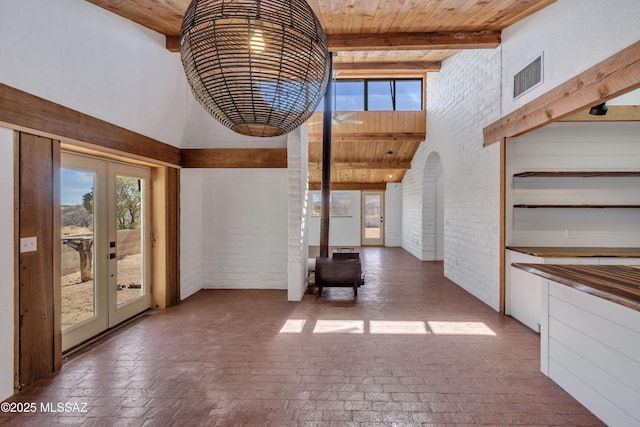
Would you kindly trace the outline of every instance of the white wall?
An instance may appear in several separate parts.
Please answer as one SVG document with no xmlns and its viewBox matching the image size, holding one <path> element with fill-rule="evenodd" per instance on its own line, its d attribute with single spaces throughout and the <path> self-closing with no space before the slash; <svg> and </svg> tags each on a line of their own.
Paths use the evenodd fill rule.
<svg viewBox="0 0 640 427">
<path fill-rule="evenodd" d="M 604 1 L 598 0 L 560 0 L 522 21 L 502 31 L 503 114 L 507 114 L 640 39 L 640 0 L 628 0 Z M 513 75 L 519 71 L 542 52 L 544 56 L 544 80 L 542 84 L 513 102 Z"/>
<path fill-rule="evenodd" d="M 288 176 L 287 182 L 288 221 L 288 301 L 298 301 L 302 299 L 307 286 L 308 264 L 308 233 L 307 220 L 308 198 L 308 135 L 306 125 L 288 134 L 287 148 Z"/>
<path fill-rule="evenodd" d="M 184 131 L 181 148 L 286 148 L 288 135 L 267 138 L 246 136 L 234 132 L 223 125 L 212 117 L 189 91 L 187 102 L 187 122 Z"/>
<path fill-rule="evenodd" d="M 337 193 L 350 194 L 351 198 L 351 216 L 347 217 L 331 217 L 329 231 L 329 246 L 352 247 L 361 245 L 361 191 L 332 191 L 332 194 Z M 321 191 L 309 191 L 309 198 L 310 208 L 308 211 L 308 222 L 309 246 L 319 246 L 320 242 L 320 216 L 316 217 L 312 216 L 312 206 L 313 194 L 320 195 Z"/>
<path fill-rule="evenodd" d="M 555 123 L 509 141 L 508 160 L 508 175 L 528 171 L 640 171 L 640 122 L 596 123 Z M 519 246 L 567 246 L 640 247 L 640 209 L 518 209 L 507 210 L 508 228 L 513 227 L 513 233 L 509 232 L 507 244 Z M 605 204 L 632 205 L 640 203 L 640 177 L 529 177 L 508 179 L 509 204 Z M 568 236 L 567 230 L 574 234 Z"/>
<path fill-rule="evenodd" d="M 203 288 L 203 253 L 205 237 L 202 232 L 203 222 L 203 169 L 182 169 L 180 180 L 181 201 L 180 222 L 180 295 L 181 301 Z"/>
<path fill-rule="evenodd" d="M 92 116 L 175 146 L 180 146 L 186 118 L 187 86 L 179 55 L 165 50 L 165 37 L 85 1 L 71 0 L 3 0 L 0 15 L 0 56 L 2 63 L 0 70 L 0 82 Z"/>
<path fill-rule="evenodd" d="M 402 183 L 387 183 L 385 194 L 385 209 L 384 220 L 385 242 L 385 247 L 394 247 L 401 246 L 402 240 Z"/>
<path fill-rule="evenodd" d="M 440 261 L 444 259 L 444 171 L 441 159 L 437 152 L 431 152 L 425 164 L 425 169 L 423 173 L 422 190 L 422 254 L 420 259 L 425 260 L 436 260 Z"/>
<path fill-rule="evenodd" d="M 287 169 L 207 169 L 202 171 L 202 193 L 203 221 L 201 231 L 204 240 L 203 249 L 203 288 L 262 289 L 287 289 L 288 253 L 288 224 Z"/>
<path fill-rule="evenodd" d="M 0 273 L 0 296 L 0 341 L 0 401 L 13 395 L 14 353 L 14 238 L 14 219 L 13 202 L 14 198 L 13 185 L 13 131 L 5 128 L 0 128 L 0 172 L 0 202 L 0 237 Z"/>
<path fill-rule="evenodd" d="M 402 212 L 403 217 L 402 247 L 422 260 L 424 243 L 423 222 L 423 176 L 427 159 L 432 152 L 437 152 L 441 159 L 444 172 L 444 263 L 446 276 L 495 309 L 499 308 L 499 147 L 495 145 L 483 148 L 483 127 L 499 118 L 500 94 L 500 48 L 493 50 L 464 51 L 446 60 L 439 73 L 429 73 L 427 84 L 427 140 L 421 144 L 403 181 Z"/>
</svg>

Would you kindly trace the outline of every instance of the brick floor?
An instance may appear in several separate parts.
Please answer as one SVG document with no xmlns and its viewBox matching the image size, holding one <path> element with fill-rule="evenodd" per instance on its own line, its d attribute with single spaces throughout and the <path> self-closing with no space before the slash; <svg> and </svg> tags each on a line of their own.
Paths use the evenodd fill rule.
<svg viewBox="0 0 640 427">
<path fill-rule="evenodd" d="M 368 248 L 361 251 L 367 282 L 355 300 L 351 289 L 330 288 L 319 298 L 311 286 L 300 303 L 286 301 L 286 291 L 254 290 L 204 290 L 167 311 L 158 311 L 64 365 L 59 373 L 12 397 L 11 402 L 36 403 L 37 414 L 0 414 L 0 424 L 38 426 L 61 424 L 89 426 L 230 426 L 234 425 L 287 426 L 459 425 L 464 424 L 510 425 L 602 425 L 600 421 L 539 371 L 539 337 L 515 321 L 497 313 L 443 277 L 442 263 L 420 262 L 399 248 Z M 68 408 L 87 412 L 42 413 L 40 404 L 80 404 Z"/>
</svg>

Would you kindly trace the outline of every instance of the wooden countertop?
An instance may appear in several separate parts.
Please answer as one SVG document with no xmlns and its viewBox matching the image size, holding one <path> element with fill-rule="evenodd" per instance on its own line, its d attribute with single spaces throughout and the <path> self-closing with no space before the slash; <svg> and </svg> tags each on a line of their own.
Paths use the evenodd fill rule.
<svg viewBox="0 0 640 427">
<path fill-rule="evenodd" d="M 549 257 L 547 258 L 562 257 L 570 258 L 577 257 L 606 257 L 629 258 L 640 258 L 640 248 L 603 247 L 539 247 L 517 246 L 507 246 L 506 249 L 538 257 Z"/>
<path fill-rule="evenodd" d="M 564 265 L 513 263 L 512 266 L 555 282 L 569 286 L 581 291 L 619 304 L 640 312 L 640 268 L 628 266 L 606 265 Z"/>
</svg>

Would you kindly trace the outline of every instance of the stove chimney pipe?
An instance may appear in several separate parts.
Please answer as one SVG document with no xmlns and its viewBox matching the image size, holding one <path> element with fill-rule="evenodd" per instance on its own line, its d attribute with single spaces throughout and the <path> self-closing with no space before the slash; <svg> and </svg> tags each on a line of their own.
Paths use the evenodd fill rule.
<svg viewBox="0 0 640 427">
<path fill-rule="evenodd" d="M 330 51 L 329 60 L 329 71 L 330 79 L 324 97 L 323 130 L 322 151 L 322 169 L 321 192 L 321 213 L 320 236 L 320 257 L 328 259 L 329 247 L 330 198 L 331 174 L 332 116 L 333 88 L 333 72 L 332 67 L 333 55 Z"/>
</svg>

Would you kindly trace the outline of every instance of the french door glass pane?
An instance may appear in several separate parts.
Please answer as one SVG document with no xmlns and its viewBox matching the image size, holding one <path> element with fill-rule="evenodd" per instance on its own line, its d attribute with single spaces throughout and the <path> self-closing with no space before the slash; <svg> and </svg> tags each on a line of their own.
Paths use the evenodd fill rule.
<svg viewBox="0 0 640 427">
<path fill-rule="evenodd" d="M 62 328 L 64 329 L 95 317 L 96 311 L 95 265 L 93 259 L 95 234 L 94 207 L 93 191 L 96 179 L 96 173 L 69 169 L 61 169 L 61 268 L 61 298 Z"/>
<path fill-rule="evenodd" d="M 365 238 L 370 239 L 377 239 L 381 237 L 381 225 L 380 221 L 381 215 L 381 195 L 365 195 Z"/>
<path fill-rule="evenodd" d="M 122 305 L 139 297 L 144 294 L 144 286 L 143 273 L 144 259 L 142 251 L 143 246 L 142 219 L 143 208 L 142 180 L 131 177 L 116 175 L 116 196 L 117 201 L 116 212 L 117 239 L 116 243 L 117 253 L 116 259 L 117 271 L 117 306 Z"/>
</svg>

